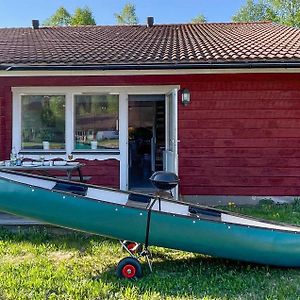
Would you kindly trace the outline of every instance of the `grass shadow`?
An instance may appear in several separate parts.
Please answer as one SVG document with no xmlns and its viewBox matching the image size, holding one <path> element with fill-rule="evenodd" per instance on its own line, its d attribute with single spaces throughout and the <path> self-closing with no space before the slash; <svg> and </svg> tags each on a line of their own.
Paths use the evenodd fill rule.
<svg viewBox="0 0 300 300">
<path fill-rule="evenodd" d="M 14 226 L 10 227 L 4 226 L 0 228 L 0 241 L 21 242 L 28 242 L 37 246 L 47 244 L 52 244 L 54 247 L 67 250 L 84 251 L 89 249 L 91 245 L 91 242 L 96 242 L 100 243 L 106 241 L 113 243 L 118 243 L 117 241 L 105 238 L 104 237 L 87 233 L 75 231 L 74 230 L 55 227 L 49 226 Z"/>
<path fill-rule="evenodd" d="M 288 287 L 276 287 L 276 283 L 282 281 L 285 277 L 289 278 L 293 277 L 296 279 L 299 275 L 299 269 L 291 269 L 265 266 L 224 259 L 210 257 L 202 255 L 190 254 L 188 258 L 172 259 L 171 255 L 166 255 L 162 252 L 155 252 L 153 257 L 154 261 L 152 274 L 144 261 L 142 264 L 144 275 L 142 279 L 132 281 L 124 279 L 116 279 L 113 267 L 106 270 L 99 276 L 102 280 L 119 285 L 119 288 L 134 288 L 138 290 L 140 294 L 150 291 L 154 294 L 159 294 L 162 299 L 184 298 L 201 299 L 206 297 L 209 299 L 263 299 L 273 296 L 283 295 L 287 300 L 290 293 L 297 296 L 297 291 L 293 294 L 293 290 L 297 290 L 297 283 Z M 257 298 L 257 293 L 259 293 L 259 297 Z"/>
<path fill-rule="evenodd" d="M 35 245 L 51 244 L 53 249 L 74 250 L 82 252 L 83 256 L 87 254 L 98 259 L 93 266 L 94 271 L 84 275 L 90 281 L 101 286 L 110 286 L 113 291 L 133 292 L 137 295 L 135 299 L 141 299 L 143 295 L 149 295 L 148 299 L 171 299 L 176 298 L 199 299 L 203 298 L 212 299 L 218 298 L 223 299 L 297 299 L 299 292 L 298 282 L 299 278 L 299 269 L 278 268 L 246 263 L 196 254 L 156 247 L 150 247 L 153 254 L 153 272 L 151 273 L 146 263 L 142 261 L 144 277 L 136 281 L 118 279 L 115 274 L 115 268 L 119 260 L 129 255 L 121 252 L 118 241 L 104 238 L 99 236 L 65 230 L 60 230 L 44 227 L 34 227 L 27 230 L 21 228 L 14 231 L 0 229 L 0 240 L 4 242 L 21 243 L 29 243 Z M 109 257 L 109 261 L 100 263 L 103 256 L 103 261 Z"/>
</svg>

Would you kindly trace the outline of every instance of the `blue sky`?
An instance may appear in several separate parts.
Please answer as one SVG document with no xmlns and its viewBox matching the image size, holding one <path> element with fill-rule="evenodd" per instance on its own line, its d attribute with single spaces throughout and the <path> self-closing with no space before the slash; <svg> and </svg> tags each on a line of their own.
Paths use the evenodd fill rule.
<svg viewBox="0 0 300 300">
<path fill-rule="evenodd" d="M 114 13 L 121 11 L 123 6 L 129 1 L 123 0 L 45 0 L 0 0 L 0 27 L 31 27 L 31 19 L 38 19 L 42 22 L 48 17 L 54 13 L 58 7 L 63 6 L 72 14 L 76 7 L 81 7 L 88 6 L 93 12 L 97 25 L 108 24 L 115 24 Z M 245 0 L 131 0 L 130 2 L 135 4 L 140 23 L 145 23 L 146 16 L 154 16 L 156 23 L 164 24 L 167 23 L 184 23 L 188 22 L 194 17 L 201 13 L 204 14 L 209 22 L 229 22 L 233 14 L 239 9 L 241 5 L 245 3 Z"/>
</svg>

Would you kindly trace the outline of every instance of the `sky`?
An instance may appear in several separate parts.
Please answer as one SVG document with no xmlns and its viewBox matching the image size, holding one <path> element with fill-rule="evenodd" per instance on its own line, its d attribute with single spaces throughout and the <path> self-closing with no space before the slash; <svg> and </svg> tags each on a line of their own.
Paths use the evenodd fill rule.
<svg viewBox="0 0 300 300">
<path fill-rule="evenodd" d="M 64 6 L 72 14 L 77 7 L 88 6 L 92 11 L 96 21 L 97 25 L 111 25 L 115 23 L 114 13 L 119 13 L 129 0 L 0 0 L 0 27 L 30 27 L 32 19 L 39 19 L 41 24 L 61 6 Z M 187 23 L 195 16 L 202 14 L 206 17 L 208 22 L 229 22 L 231 18 L 245 2 L 245 0 L 130 0 L 129 2 L 135 4 L 138 18 L 140 24 L 145 24 L 147 16 L 153 16 L 156 24 L 183 23 Z"/>
</svg>

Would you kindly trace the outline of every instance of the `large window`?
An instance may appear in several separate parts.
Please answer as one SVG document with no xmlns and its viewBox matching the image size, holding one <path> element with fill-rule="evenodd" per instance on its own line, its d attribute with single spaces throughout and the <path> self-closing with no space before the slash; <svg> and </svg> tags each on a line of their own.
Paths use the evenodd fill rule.
<svg viewBox="0 0 300 300">
<path fill-rule="evenodd" d="M 65 149 L 65 96 L 59 95 L 23 95 L 21 98 L 21 148 L 25 150 L 28 149 L 42 149 L 46 150 L 55 149 Z"/>
<path fill-rule="evenodd" d="M 76 95 L 74 99 L 75 115 L 74 121 L 75 129 L 75 150 L 86 150 L 109 149 L 119 149 L 119 95 Z"/>
<path fill-rule="evenodd" d="M 21 117 L 20 127 L 21 133 L 20 148 L 23 150 L 64 150 L 68 151 L 115 150 L 119 150 L 119 97 L 117 94 L 69 95 L 41 94 L 39 95 L 21 95 L 20 115 Z M 74 130 L 72 134 L 70 130 Z"/>
</svg>

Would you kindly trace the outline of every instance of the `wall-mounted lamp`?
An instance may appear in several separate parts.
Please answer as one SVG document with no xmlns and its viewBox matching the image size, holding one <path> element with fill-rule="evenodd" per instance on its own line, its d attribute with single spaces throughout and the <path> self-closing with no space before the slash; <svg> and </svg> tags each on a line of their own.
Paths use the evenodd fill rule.
<svg viewBox="0 0 300 300">
<path fill-rule="evenodd" d="M 181 101 L 184 106 L 188 106 L 186 105 L 190 104 L 191 99 L 190 98 L 190 91 L 186 88 L 185 88 L 181 90 Z"/>
</svg>

